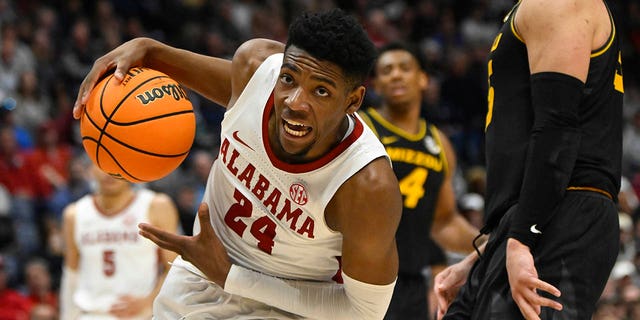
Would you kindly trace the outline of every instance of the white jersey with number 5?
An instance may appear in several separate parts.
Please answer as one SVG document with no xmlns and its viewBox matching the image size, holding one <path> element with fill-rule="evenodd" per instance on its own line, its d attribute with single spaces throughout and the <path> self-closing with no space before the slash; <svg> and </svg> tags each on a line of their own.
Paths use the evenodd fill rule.
<svg viewBox="0 0 640 320">
<path fill-rule="evenodd" d="M 74 238 L 79 252 L 78 285 L 73 297 L 75 303 L 87 316 L 92 313 L 99 314 L 107 312 L 120 296 L 126 295 L 139 296 L 146 296 L 154 289 L 158 271 L 158 248 L 154 243 L 139 235 L 137 225 L 141 222 L 148 222 L 148 213 L 151 201 L 155 194 L 151 191 L 143 189 L 137 191 L 134 199 L 127 207 L 117 214 L 110 216 L 103 215 L 96 206 L 92 195 L 88 195 L 79 200 L 76 205 L 75 232 Z"/>
</svg>

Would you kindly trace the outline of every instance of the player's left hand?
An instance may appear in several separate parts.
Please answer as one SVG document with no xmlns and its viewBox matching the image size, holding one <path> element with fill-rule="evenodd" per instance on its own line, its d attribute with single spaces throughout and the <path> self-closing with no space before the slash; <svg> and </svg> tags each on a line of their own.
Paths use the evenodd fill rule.
<svg viewBox="0 0 640 320">
<path fill-rule="evenodd" d="M 201 203 L 198 212 L 198 217 L 200 225 L 200 233 L 193 236 L 183 236 L 170 233 L 145 223 L 139 224 L 140 234 L 152 241 L 162 248 L 175 252 L 194 265 L 208 277 L 208 279 L 223 287 L 232 264 L 226 250 L 213 229 L 209 217 L 209 209 L 207 203 Z"/>
<path fill-rule="evenodd" d="M 150 310 L 152 301 L 145 297 L 138 297 L 126 295 L 119 297 L 119 299 L 110 307 L 109 313 L 119 318 L 123 318 L 132 317 L 137 315 L 144 311 L 144 309 L 149 308 Z"/>
<path fill-rule="evenodd" d="M 511 292 L 513 298 L 524 317 L 528 320 L 540 320 L 541 307 L 550 307 L 559 311 L 562 310 L 562 305 L 554 300 L 540 296 L 536 290 L 543 290 L 559 298 L 561 293 L 558 289 L 546 282 L 539 279 L 535 266 L 533 257 L 528 246 L 515 239 L 511 238 L 507 241 L 506 258 L 506 265 Z"/>
</svg>

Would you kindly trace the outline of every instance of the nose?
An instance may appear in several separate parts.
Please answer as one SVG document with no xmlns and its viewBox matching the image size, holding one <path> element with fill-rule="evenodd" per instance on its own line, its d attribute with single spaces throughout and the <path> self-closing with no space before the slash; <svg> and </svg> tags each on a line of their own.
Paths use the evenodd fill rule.
<svg viewBox="0 0 640 320">
<path fill-rule="evenodd" d="M 400 78 L 403 74 L 402 70 L 401 69 L 396 67 L 397 68 L 393 68 L 390 73 L 390 77 L 395 79 L 396 78 Z"/>
<path fill-rule="evenodd" d="M 302 88 L 298 87 L 291 89 L 289 93 L 285 99 L 284 102 L 287 107 L 293 110 L 303 108 L 306 103 L 304 97 L 304 93 Z"/>
</svg>

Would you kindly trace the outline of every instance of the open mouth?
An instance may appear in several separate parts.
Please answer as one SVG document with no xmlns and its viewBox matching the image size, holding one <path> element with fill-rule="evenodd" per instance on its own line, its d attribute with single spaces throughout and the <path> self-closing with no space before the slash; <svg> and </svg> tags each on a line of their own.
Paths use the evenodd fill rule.
<svg viewBox="0 0 640 320">
<path fill-rule="evenodd" d="M 302 137 L 306 135 L 311 131 L 311 127 L 309 127 L 297 122 L 287 120 L 283 120 L 284 128 L 285 132 L 286 132 L 291 135 L 298 137 Z"/>
</svg>

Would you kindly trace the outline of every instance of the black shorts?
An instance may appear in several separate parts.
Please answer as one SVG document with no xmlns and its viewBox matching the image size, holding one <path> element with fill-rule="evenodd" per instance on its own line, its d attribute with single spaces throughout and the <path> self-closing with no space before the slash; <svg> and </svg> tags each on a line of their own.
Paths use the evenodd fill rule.
<svg viewBox="0 0 640 320">
<path fill-rule="evenodd" d="M 421 274 L 408 276 L 399 274 L 397 278 L 392 298 L 387 312 L 384 318 L 386 320 L 421 320 L 430 319 L 427 301 L 427 280 Z"/>
<path fill-rule="evenodd" d="M 590 319 L 617 257 L 619 245 L 619 229 L 617 209 L 613 201 L 601 194 L 585 191 L 570 191 L 558 206 L 551 221 L 546 227 L 538 243 L 532 252 L 539 277 L 557 288 L 561 291 L 561 298 L 552 298 L 563 304 L 563 311 L 558 311 L 547 307 L 542 308 L 541 319 Z M 511 296 L 505 264 L 506 258 L 506 235 L 515 206 L 508 210 L 498 226 L 490 236 L 485 252 L 472 268 L 469 278 L 450 307 L 444 319 L 524 319 Z"/>
</svg>

